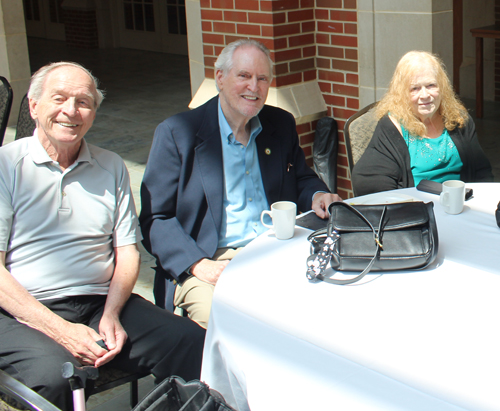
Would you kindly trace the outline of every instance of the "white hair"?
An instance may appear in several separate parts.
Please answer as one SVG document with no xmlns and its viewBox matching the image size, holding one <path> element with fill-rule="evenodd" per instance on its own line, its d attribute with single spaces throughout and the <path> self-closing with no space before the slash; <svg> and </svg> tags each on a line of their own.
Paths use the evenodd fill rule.
<svg viewBox="0 0 500 411">
<path fill-rule="evenodd" d="M 233 56 L 235 51 L 240 47 L 255 47 L 264 53 L 267 58 L 269 65 L 269 73 L 270 77 L 269 80 L 271 83 L 273 76 L 272 71 L 272 67 L 273 63 L 271 58 L 269 49 L 263 44 L 255 40 L 249 39 L 240 39 L 229 44 L 224 48 L 218 57 L 214 65 L 216 70 L 220 70 L 223 74 L 224 77 L 230 72 L 233 67 Z M 217 82 L 216 84 L 217 90 L 220 91 L 218 88 Z"/>
<path fill-rule="evenodd" d="M 78 63 L 61 61 L 56 63 L 51 63 L 42 67 L 32 75 L 28 92 L 28 98 L 32 99 L 38 103 L 43 93 L 43 88 L 47 75 L 54 70 L 60 67 L 69 66 L 79 68 L 89 75 L 95 87 L 96 92 L 94 98 L 95 109 L 98 109 L 104 98 L 104 93 L 98 88 L 99 82 L 97 78 L 87 69 Z"/>
</svg>

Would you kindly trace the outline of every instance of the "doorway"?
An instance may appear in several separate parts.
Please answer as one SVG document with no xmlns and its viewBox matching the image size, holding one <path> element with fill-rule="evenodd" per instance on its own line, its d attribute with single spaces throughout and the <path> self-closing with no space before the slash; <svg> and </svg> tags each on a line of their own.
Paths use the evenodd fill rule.
<svg viewBox="0 0 500 411">
<path fill-rule="evenodd" d="M 122 47 L 167 53 L 188 55 L 185 0 L 116 0 L 113 2 L 114 8 L 114 15 L 118 16 L 118 46 Z"/>
<path fill-rule="evenodd" d="M 44 38 L 55 40 L 65 40 L 65 32 L 63 15 L 63 11 L 61 7 L 63 0 L 23 0 L 26 26 L 26 31 L 28 36 Z"/>
</svg>

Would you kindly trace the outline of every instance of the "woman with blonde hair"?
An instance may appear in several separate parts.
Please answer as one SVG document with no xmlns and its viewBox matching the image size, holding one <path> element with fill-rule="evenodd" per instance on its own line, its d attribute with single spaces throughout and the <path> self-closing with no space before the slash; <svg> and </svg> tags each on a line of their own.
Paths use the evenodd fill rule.
<svg viewBox="0 0 500 411">
<path fill-rule="evenodd" d="M 393 75 L 388 91 L 376 106 L 376 113 L 379 121 L 373 136 L 365 152 L 353 169 L 352 180 L 355 196 L 389 190 L 416 186 L 423 179 L 440 182 L 457 179 L 467 182 L 493 181 L 491 166 L 479 144 L 474 124 L 466 109 L 456 96 L 441 60 L 433 54 L 422 51 L 412 51 L 405 54 L 399 62 Z"/>
</svg>

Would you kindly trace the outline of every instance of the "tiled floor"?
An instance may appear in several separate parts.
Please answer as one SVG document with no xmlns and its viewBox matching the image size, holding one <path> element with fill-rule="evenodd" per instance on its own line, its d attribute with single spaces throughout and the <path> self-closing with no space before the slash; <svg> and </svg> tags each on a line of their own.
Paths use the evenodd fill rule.
<svg viewBox="0 0 500 411">
<path fill-rule="evenodd" d="M 190 100 L 189 64 L 187 57 L 174 55 L 124 49 L 80 50 L 67 48 L 63 42 L 35 39 L 29 39 L 29 46 L 32 71 L 51 61 L 69 60 L 79 62 L 92 71 L 100 79 L 102 88 L 106 91 L 106 98 L 98 112 L 94 125 L 87 135 L 87 141 L 116 152 L 125 160 L 130 173 L 132 187 L 138 211 L 140 210 L 140 198 L 139 189 L 152 140 L 155 127 L 164 119 L 178 112 L 186 110 Z M 500 181 L 500 103 L 485 103 L 485 118 L 476 121 L 479 139 L 493 166 L 496 181 Z M 120 387 L 109 392 L 91 397 L 87 405 L 89 410 L 102 411 L 119 411 L 128 409 L 128 387 Z M 153 258 L 142 249 L 141 273 L 135 291 L 148 299 L 152 299 Z M 152 387 L 152 379 L 148 377 L 140 382 L 141 396 Z M 15 130 L 11 127 L 7 132 L 5 144 L 13 139 Z M 474 100 L 464 100 L 474 118 Z"/>
</svg>

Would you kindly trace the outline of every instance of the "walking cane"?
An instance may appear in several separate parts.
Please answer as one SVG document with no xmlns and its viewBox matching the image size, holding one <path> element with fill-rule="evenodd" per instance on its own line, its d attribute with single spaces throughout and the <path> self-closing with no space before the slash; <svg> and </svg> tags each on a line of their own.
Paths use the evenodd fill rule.
<svg viewBox="0 0 500 411">
<path fill-rule="evenodd" d="M 70 362 L 63 363 L 62 372 L 62 377 L 68 379 L 73 395 L 73 401 L 74 411 L 86 411 L 86 406 L 85 395 L 84 391 L 87 379 L 96 380 L 100 374 L 96 367 L 89 366 L 77 367 Z"/>
</svg>

